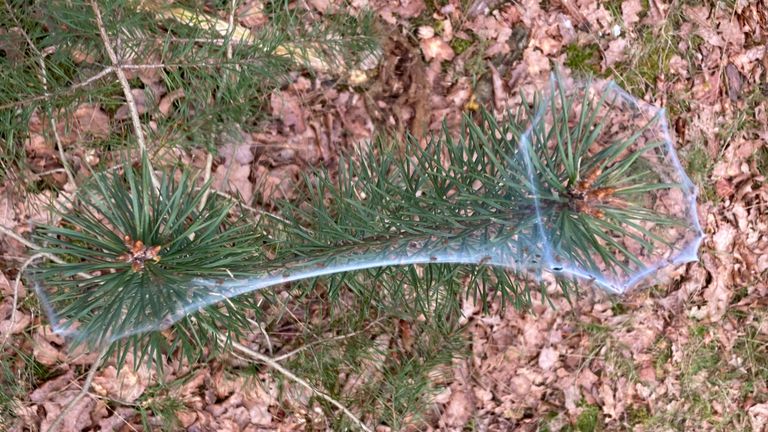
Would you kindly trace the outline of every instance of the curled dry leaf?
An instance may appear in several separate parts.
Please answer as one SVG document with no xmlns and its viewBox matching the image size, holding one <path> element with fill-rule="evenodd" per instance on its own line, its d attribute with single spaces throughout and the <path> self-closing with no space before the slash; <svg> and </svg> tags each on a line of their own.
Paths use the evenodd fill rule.
<svg viewBox="0 0 768 432">
<path fill-rule="evenodd" d="M 750 424 L 753 432 L 764 432 L 768 426 L 768 403 L 761 404 L 757 404 L 752 406 L 747 410 L 749 417 Z"/>
<path fill-rule="evenodd" d="M 552 347 L 546 347 L 541 350 L 539 355 L 538 362 L 539 367 L 544 370 L 547 371 L 552 369 L 556 363 L 559 357 L 558 351 Z"/>
<path fill-rule="evenodd" d="M 424 56 L 427 61 L 435 61 L 439 62 L 451 60 L 456 56 L 451 46 L 439 37 L 432 37 L 430 38 L 424 39 L 419 43 Z"/>
<path fill-rule="evenodd" d="M 103 139 L 108 137 L 111 129 L 109 116 L 102 110 L 98 104 L 83 103 L 79 105 L 74 112 L 68 113 L 62 111 L 59 115 L 60 118 L 58 124 L 59 134 L 64 145 L 96 139 Z"/>
<path fill-rule="evenodd" d="M 626 51 L 628 44 L 625 38 L 619 38 L 610 42 L 604 54 L 603 65 L 605 68 L 609 68 L 620 62 L 625 60 L 627 56 Z"/>
<path fill-rule="evenodd" d="M 60 362 L 66 360 L 66 356 L 60 349 L 56 347 L 39 331 L 33 335 L 33 357 L 40 363 L 47 366 L 53 366 Z"/>
<path fill-rule="evenodd" d="M 621 3 L 622 19 L 625 26 L 629 29 L 633 28 L 635 24 L 639 22 L 640 20 L 639 14 L 643 11 L 643 7 L 640 0 L 624 0 L 622 4 Z"/>
<path fill-rule="evenodd" d="M 7 336 L 5 335 L 14 335 L 23 332 L 31 322 L 31 316 L 26 312 L 17 310 L 15 314 L 13 314 L 13 321 L 11 321 L 12 311 L 10 302 L 0 305 L 0 317 L 4 316 L 4 319 L 0 320 L 0 341 Z"/>
<path fill-rule="evenodd" d="M 178 89 L 169 93 L 162 97 L 158 106 L 159 111 L 163 116 L 167 116 L 170 112 L 173 105 L 177 100 L 185 96 L 184 89 Z"/>
<path fill-rule="evenodd" d="M 450 399 L 440 420 L 441 426 L 452 429 L 458 428 L 460 430 L 468 423 L 474 410 L 474 406 L 473 399 L 467 391 L 461 388 L 456 387 L 452 387 L 452 391 Z"/>
<path fill-rule="evenodd" d="M 138 399 L 144 392 L 149 381 L 149 374 L 146 368 L 139 368 L 137 371 L 130 367 L 124 366 L 122 370 L 118 373 L 117 369 L 113 366 L 109 366 L 95 376 L 92 383 L 94 392 L 102 396 L 123 401 L 127 403 L 132 403 Z"/>
<path fill-rule="evenodd" d="M 301 106 L 299 99 L 295 94 L 283 91 L 277 91 L 272 93 L 270 100 L 272 115 L 279 119 L 287 127 L 292 128 L 298 133 L 302 133 L 306 128 L 304 111 Z"/>
<path fill-rule="evenodd" d="M 244 26 L 250 28 L 255 28 L 260 27 L 267 23 L 268 19 L 264 12 L 264 7 L 262 1 L 258 0 L 247 0 L 236 10 L 236 19 Z"/>
<path fill-rule="evenodd" d="M 4 273 L 0 272 L 0 295 L 0 299 L 4 298 L 11 299 L 14 295 L 14 291 L 18 289 L 17 293 L 19 300 L 25 298 L 27 291 L 23 283 L 20 282 L 16 288 L 14 280 L 14 284 L 6 277 Z M 10 226 L 4 224 L 2 226 Z M 0 317 L 2 316 L 0 313 Z"/>
</svg>

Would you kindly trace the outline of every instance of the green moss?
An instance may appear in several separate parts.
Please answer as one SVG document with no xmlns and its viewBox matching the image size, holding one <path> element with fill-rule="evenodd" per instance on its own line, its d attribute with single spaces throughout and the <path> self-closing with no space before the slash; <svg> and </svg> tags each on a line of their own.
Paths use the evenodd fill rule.
<svg viewBox="0 0 768 432">
<path fill-rule="evenodd" d="M 637 406 L 633 405 L 633 406 L 628 407 L 627 412 L 628 421 L 629 425 L 633 426 L 638 425 L 643 425 L 649 421 L 652 417 L 649 411 L 646 407 L 641 405 Z"/>
<path fill-rule="evenodd" d="M 601 59 L 599 46 L 596 44 L 591 44 L 583 46 L 573 43 L 565 47 L 566 58 L 565 65 L 573 71 L 588 74 L 600 74 L 600 63 Z"/>
<path fill-rule="evenodd" d="M 695 145 L 688 153 L 685 159 L 686 163 L 687 172 L 695 184 L 699 187 L 702 197 L 708 201 L 715 202 L 719 201 L 712 184 L 709 180 L 714 164 L 714 160 L 709 155 L 706 149 L 699 145 Z"/>
<path fill-rule="evenodd" d="M 450 45 L 456 55 L 462 54 L 464 52 L 473 44 L 473 41 L 456 37 L 451 40 Z"/>
<path fill-rule="evenodd" d="M 599 407 L 594 405 L 585 405 L 582 412 L 577 419 L 575 429 L 580 432 L 592 432 L 602 430 L 603 426 Z"/>
<path fill-rule="evenodd" d="M 761 175 L 768 176 L 768 146 L 762 146 L 753 156 L 754 160 L 757 168 Z"/>
</svg>

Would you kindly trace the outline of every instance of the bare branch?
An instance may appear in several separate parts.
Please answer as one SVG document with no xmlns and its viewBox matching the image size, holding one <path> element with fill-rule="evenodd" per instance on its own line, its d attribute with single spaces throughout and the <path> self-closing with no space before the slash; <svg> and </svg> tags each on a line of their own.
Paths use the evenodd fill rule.
<svg viewBox="0 0 768 432">
<path fill-rule="evenodd" d="M 243 345 L 233 341 L 232 346 L 237 350 L 258 362 L 262 363 L 279 372 L 289 379 L 308 389 L 317 396 L 325 400 L 333 405 L 343 412 L 346 416 L 362 430 L 368 432 L 373 432 L 373 430 L 367 426 L 353 413 L 346 407 L 329 395 L 312 386 L 309 382 L 297 376 L 273 359 L 267 356 L 252 350 Z M 224 344 L 227 342 L 224 336 L 219 335 L 218 339 L 220 343 Z"/>
</svg>

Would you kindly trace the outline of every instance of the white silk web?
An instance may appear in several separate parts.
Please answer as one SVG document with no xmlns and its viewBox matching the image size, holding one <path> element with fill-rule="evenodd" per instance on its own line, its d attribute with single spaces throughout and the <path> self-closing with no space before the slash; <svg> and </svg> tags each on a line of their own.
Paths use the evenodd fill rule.
<svg viewBox="0 0 768 432">
<path fill-rule="evenodd" d="M 391 208 L 369 209 L 373 222 L 384 226 L 387 238 L 361 239 L 347 245 L 326 245 L 324 252 L 259 264 L 248 276 L 231 278 L 195 278 L 164 289 L 125 289 L 124 294 L 156 306 L 110 309 L 109 301 L 90 308 L 88 314 L 78 314 L 74 304 L 97 304 L 98 288 L 86 293 L 67 292 L 54 285 L 36 284 L 37 292 L 55 331 L 81 339 L 111 342 L 132 335 L 163 329 L 198 311 L 232 297 L 290 282 L 376 267 L 442 263 L 499 266 L 536 279 L 549 272 L 559 277 L 590 281 L 609 292 L 618 293 L 653 282 L 659 270 L 696 260 L 702 232 L 696 213 L 696 190 L 677 158 L 664 109 L 647 104 L 627 94 L 612 82 L 571 82 L 554 74 L 545 93 L 532 106 L 527 129 L 494 138 L 508 147 L 502 160 L 490 156 L 483 160 L 495 167 L 475 175 L 481 187 L 466 185 L 466 173 L 444 180 L 449 187 L 435 199 L 437 186 L 423 196 L 423 207 L 434 206 L 432 213 L 463 214 L 468 223 L 405 231 L 393 216 Z M 122 318 L 109 328 L 98 327 L 98 314 L 116 314 Z M 459 165 L 479 156 L 453 158 L 452 163 Z M 421 174 L 428 176 L 432 174 L 427 166 Z M 456 167 L 456 172 L 468 170 L 467 166 Z"/>
</svg>

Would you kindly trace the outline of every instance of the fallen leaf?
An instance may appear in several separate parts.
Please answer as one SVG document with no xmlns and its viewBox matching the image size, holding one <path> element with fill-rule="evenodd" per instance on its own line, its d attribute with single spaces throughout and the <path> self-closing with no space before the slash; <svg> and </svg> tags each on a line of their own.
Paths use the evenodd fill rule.
<svg viewBox="0 0 768 432">
<path fill-rule="evenodd" d="M 419 43 L 424 56 L 427 61 L 435 60 L 440 62 L 454 59 L 455 53 L 448 43 L 438 37 L 432 37 L 427 39 L 424 39 Z"/>
<path fill-rule="evenodd" d="M 213 185 L 214 189 L 224 192 L 231 192 L 240 197 L 241 200 L 247 204 L 250 203 L 253 197 L 253 186 L 249 179 L 251 169 L 251 165 L 240 165 L 235 162 L 228 166 L 224 165 L 218 166 L 213 177 Z"/>
<path fill-rule="evenodd" d="M 169 93 L 162 97 L 158 106 L 158 110 L 163 116 L 167 116 L 169 114 L 174 102 L 179 99 L 185 96 L 184 89 L 178 89 Z"/>
<path fill-rule="evenodd" d="M 539 50 L 530 46 L 523 52 L 523 61 L 527 66 L 527 71 L 530 77 L 535 77 L 540 74 L 545 72 L 549 72 L 550 68 L 550 63 L 549 58 L 543 55 Z"/>
<path fill-rule="evenodd" d="M 718 28 L 718 31 L 725 41 L 730 44 L 734 50 L 742 50 L 745 43 L 745 33 L 739 24 L 736 18 L 731 18 L 720 21 Z"/>
<path fill-rule="evenodd" d="M 54 366 L 64 357 L 60 350 L 56 348 L 41 334 L 38 332 L 33 335 L 33 355 L 36 360 L 42 364 L 48 366 Z"/>
<path fill-rule="evenodd" d="M 609 43 L 604 55 L 604 67 L 607 68 L 611 67 L 620 62 L 626 59 L 626 49 L 628 45 L 627 40 L 623 38 L 619 38 L 614 40 Z"/>
<path fill-rule="evenodd" d="M 146 369 L 142 368 L 135 370 L 130 367 L 124 366 L 120 372 L 113 366 L 109 366 L 94 377 L 92 384 L 95 393 L 111 398 L 131 403 L 138 399 L 144 393 L 149 381 L 149 375 Z"/>
<path fill-rule="evenodd" d="M 131 92 L 133 96 L 135 107 L 139 115 L 145 114 L 151 109 L 154 104 L 153 98 L 147 96 L 147 92 L 141 89 L 132 89 Z M 130 109 L 127 103 L 121 105 L 115 113 L 115 119 L 120 120 L 124 120 L 130 118 Z"/>
<path fill-rule="evenodd" d="M 303 133 L 306 128 L 304 117 L 304 112 L 301 107 L 298 97 L 290 92 L 280 91 L 276 91 L 271 94 L 270 102 L 272 115 L 279 119 L 285 126 L 294 128 L 297 133 Z"/>
<path fill-rule="evenodd" d="M 753 432 L 765 432 L 768 425 L 768 403 L 761 404 L 757 404 L 752 406 L 747 410 L 749 417 L 750 424 Z"/>
<path fill-rule="evenodd" d="M 639 13 L 643 11 L 643 7 L 640 0 L 626 0 L 621 4 L 622 15 L 622 19 L 625 26 L 629 29 L 633 28 L 635 24 L 640 21 Z"/>
<path fill-rule="evenodd" d="M 111 129 L 109 116 L 96 104 L 85 103 L 78 106 L 74 112 L 63 121 L 59 121 L 58 126 L 59 132 L 61 139 L 64 144 L 71 144 L 77 141 L 83 141 L 95 138 L 103 139 L 108 137 Z"/>
<path fill-rule="evenodd" d="M 441 418 L 441 424 L 449 428 L 463 428 L 468 422 L 474 409 L 472 398 L 470 396 L 466 391 L 454 389 L 452 393 L 451 398 Z"/>
<path fill-rule="evenodd" d="M 539 367 L 546 371 L 552 369 L 556 363 L 559 357 L 558 351 L 551 347 L 546 347 L 541 350 L 539 355 L 538 362 Z"/>
<path fill-rule="evenodd" d="M 20 333 L 25 330 L 31 321 L 31 316 L 26 312 L 17 310 L 14 316 L 13 323 L 10 318 L 12 316 L 10 311 L 7 313 L 8 319 L 0 321 L 0 340 L 6 336 L 4 335 L 11 335 Z M 10 309 L 10 303 L 8 308 Z"/>
<path fill-rule="evenodd" d="M 239 7 L 236 14 L 239 22 L 246 27 L 251 28 L 260 27 L 267 23 L 268 19 L 264 12 L 263 2 L 256 0 L 251 0 Z"/>
<path fill-rule="evenodd" d="M 731 251 L 737 234 L 737 229 L 730 224 L 725 224 L 720 227 L 717 233 L 712 236 L 713 244 L 717 252 L 726 252 L 726 253 Z"/>
</svg>

